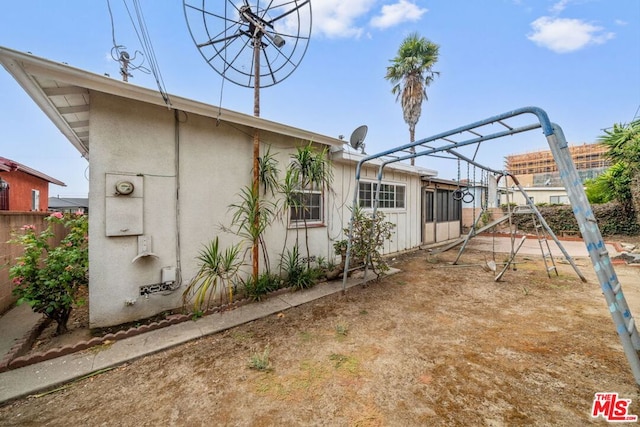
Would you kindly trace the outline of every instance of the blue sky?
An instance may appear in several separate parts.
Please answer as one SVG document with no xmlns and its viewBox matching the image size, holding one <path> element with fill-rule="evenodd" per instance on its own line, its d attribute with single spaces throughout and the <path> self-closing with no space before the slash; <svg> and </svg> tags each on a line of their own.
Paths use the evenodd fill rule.
<svg viewBox="0 0 640 427">
<path fill-rule="evenodd" d="M 553 122 L 560 124 L 570 144 L 593 143 L 612 123 L 628 123 L 640 112 L 640 0 L 312 0 L 313 28 L 308 50 L 296 70 L 283 82 L 261 90 L 261 117 L 331 136 L 348 135 L 361 124 L 369 125 L 365 148 L 370 155 L 407 143 L 410 137 L 400 107 L 383 75 L 403 39 L 413 31 L 440 45 L 440 58 L 434 69 L 441 73 L 430 87 L 416 131 L 417 140 L 520 107 L 532 105 L 545 109 Z M 0 45 L 119 79 L 119 64 L 111 59 L 112 27 L 106 0 L 28 0 L 4 2 L 0 22 Z M 253 115 L 253 90 L 226 82 L 208 65 L 195 47 L 185 20 L 182 1 L 139 0 L 166 91 L 173 94 Z M 67 187 L 51 186 L 51 196 L 83 197 L 88 193 L 87 163 L 4 69 L 0 69 L 0 90 L 4 99 L 0 121 L 0 155 L 27 165 L 65 182 Z M 505 155 L 548 148 L 542 133 L 535 131 L 482 145 L 477 159 L 494 168 L 502 169 Z M 125 5 L 133 12 L 133 0 L 110 0 L 115 41 L 132 55 L 143 48 L 135 33 Z M 442 178 L 456 178 L 456 165 L 449 161 L 419 158 L 417 164 L 438 170 Z M 130 83 L 156 89 L 153 76 L 134 70 Z"/>
</svg>

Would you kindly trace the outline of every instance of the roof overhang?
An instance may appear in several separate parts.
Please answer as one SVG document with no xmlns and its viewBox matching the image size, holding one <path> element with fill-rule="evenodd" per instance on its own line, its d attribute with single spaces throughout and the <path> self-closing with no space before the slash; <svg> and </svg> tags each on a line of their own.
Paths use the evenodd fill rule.
<svg viewBox="0 0 640 427">
<path fill-rule="evenodd" d="M 352 151 L 343 143 L 341 147 L 335 147 L 331 149 L 331 155 L 332 161 L 342 163 L 357 163 L 367 157 L 367 155 Z M 417 175 L 424 178 L 428 178 L 437 176 L 437 171 L 417 166 L 413 166 L 400 162 L 394 162 L 388 164 L 385 168 L 413 175 Z M 382 159 L 373 159 L 362 166 L 365 167 L 373 167 L 377 169 L 382 163 Z"/>
<path fill-rule="evenodd" d="M 89 132 L 91 91 L 97 91 L 128 99 L 210 117 L 215 119 L 304 140 L 331 146 L 341 146 L 343 142 L 338 139 L 237 112 L 169 94 L 171 105 L 167 105 L 159 92 L 69 66 L 0 46 L 0 62 L 58 128 L 85 158 L 89 159 L 90 145 L 90 137 Z"/>
<path fill-rule="evenodd" d="M 17 162 L 0 156 L 0 172 L 15 172 L 19 171 L 60 186 L 66 186 L 65 183 L 41 172 Z"/>
</svg>

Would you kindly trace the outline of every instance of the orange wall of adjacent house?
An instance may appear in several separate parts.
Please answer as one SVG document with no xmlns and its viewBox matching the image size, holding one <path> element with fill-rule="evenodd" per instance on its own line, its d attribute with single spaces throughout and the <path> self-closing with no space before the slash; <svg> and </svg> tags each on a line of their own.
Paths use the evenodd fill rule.
<svg viewBox="0 0 640 427">
<path fill-rule="evenodd" d="M 48 191 L 49 185 L 48 181 L 36 177 L 21 171 L 13 171 L 11 172 L 2 174 L 2 178 L 9 184 L 9 210 L 14 211 L 32 211 L 32 190 L 39 190 L 39 206 L 38 211 L 48 211 Z"/>
</svg>

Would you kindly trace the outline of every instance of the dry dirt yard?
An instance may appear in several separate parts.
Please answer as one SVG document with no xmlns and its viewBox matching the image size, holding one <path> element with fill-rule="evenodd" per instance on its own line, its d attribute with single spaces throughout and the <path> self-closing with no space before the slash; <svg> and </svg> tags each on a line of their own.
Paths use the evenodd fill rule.
<svg viewBox="0 0 640 427">
<path fill-rule="evenodd" d="M 352 288 L 346 295 L 338 294 L 133 362 L 99 375 L 77 381 L 49 394 L 25 399 L 0 407 L 0 425 L 167 426 L 288 426 L 311 425 L 346 426 L 507 426 L 523 425 L 562 426 L 607 425 L 606 421 L 589 417 L 595 392 L 615 392 L 631 401 L 630 414 L 640 414 L 640 390 L 636 385 L 588 259 L 576 260 L 590 283 L 582 283 L 568 265 L 559 263 L 560 277 L 547 278 L 540 257 L 518 258 L 517 271 L 507 271 L 502 282 L 493 282 L 494 273 L 482 270 L 487 254 L 466 250 L 460 267 L 449 266 L 456 250 L 434 255 L 420 251 L 397 258 L 393 265 L 403 271 L 363 287 Z M 640 268 L 620 265 L 617 270 L 632 310 L 640 316 Z M 268 349 L 270 370 L 260 371 L 248 367 L 250 358 Z"/>
</svg>

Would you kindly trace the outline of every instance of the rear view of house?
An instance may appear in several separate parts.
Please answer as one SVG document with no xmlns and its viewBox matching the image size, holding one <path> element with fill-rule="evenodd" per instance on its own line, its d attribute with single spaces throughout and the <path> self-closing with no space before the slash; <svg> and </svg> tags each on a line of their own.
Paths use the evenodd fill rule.
<svg viewBox="0 0 640 427">
<path fill-rule="evenodd" d="M 171 95 L 169 104 L 155 91 L 0 47 L 0 61 L 68 139 L 89 162 L 89 205 L 90 327 L 104 327 L 142 319 L 181 306 L 181 291 L 198 270 L 197 257 L 203 246 L 217 238 L 223 248 L 240 243 L 247 252 L 246 238 L 233 222 L 234 208 L 243 203 L 242 197 L 252 185 L 254 134 L 259 134 L 261 158 L 269 155 L 276 166 L 283 172 L 300 148 L 311 146 L 316 152 L 325 152 L 331 165 L 334 180 L 329 188 L 315 187 L 298 189 L 310 204 L 305 213 L 282 208 L 264 232 L 265 245 L 260 250 L 260 270 L 277 270 L 282 254 L 303 238 L 305 254 L 330 260 L 336 259 L 334 243 L 344 239 L 354 193 L 363 209 L 370 209 L 375 170 L 368 170 L 356 193 L 354 176 L 358 155 L 349 151 L 342 140 Z M 385 254 L 414 249 L 435 236 L 425 231 L 425 223 L 431 220 L 435 208 L 430 205 L 431 217 L 424 213 L 427 179 L 437 175 L 434 171 L 402 164 L 386 169 L 382 181 L 386 201 L 381 209 L 396 226 L 394 236 L 384 249 Z M 438 234 L 439 239 L 459 236 L 459 210 L 452 207 L 443 218 L 457 223 Z M 276 196 L 264 191 L 264 201 L 275 201 Z M 262 260 L 263 251 L 269 255 Z"/>
</svg>

